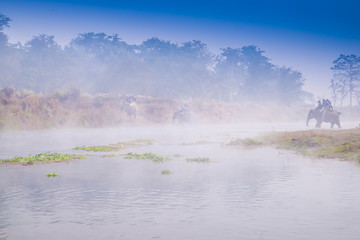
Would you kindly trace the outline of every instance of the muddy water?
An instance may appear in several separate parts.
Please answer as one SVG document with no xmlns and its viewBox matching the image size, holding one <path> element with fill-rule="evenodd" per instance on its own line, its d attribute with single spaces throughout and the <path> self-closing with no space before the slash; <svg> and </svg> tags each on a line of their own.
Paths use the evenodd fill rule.
<svg viewBox="0 0 360 240">
<path fill-rule="evenodd" d="M 251 137 L 262 132 L 277 130 L 292 130 L 304 128 L 302 124 L 269 124 L 260 125 L 234 126 L 171 126 L 83 130 L 75 129 L 51 131 L 4 133 L 0 134 L 0 158 L 5 158 L 49 151 L 66 153 L 76 146 L 106 144 L 141 138 L 151 138 L 156 141 L 153 145 L 137 148 L 123 149 L 119 153 L 134 152 L 138 153 L 153 152 L 162 156 L 182 155 L 164 163 L 155 163 L 150 160 L 125 159 L 121 157 L 106 158 L 100 157 L 105 153 L 90 153 L 86 160 L 28 166 L 10 166 L 0 165 L 0 239 L 207 239 L 302 239 L 360 239 L 360 207 L 360 168 L 351 163 L 334 160 L 322 160 L 306 158 L 294 153 L 268 148 L 248 148 L 230 147 L 223 145 L 235 137 Z M 210 157 L 210 163 L 187 162 L 186 157 Z M 48 179 L 43 174 L 55 172 L 60 176 Z M 174 174 L 162 175 L 161 170 L 171 170 Z M 199 141 L 203 144 L 193 144 Z"/>
</svg>

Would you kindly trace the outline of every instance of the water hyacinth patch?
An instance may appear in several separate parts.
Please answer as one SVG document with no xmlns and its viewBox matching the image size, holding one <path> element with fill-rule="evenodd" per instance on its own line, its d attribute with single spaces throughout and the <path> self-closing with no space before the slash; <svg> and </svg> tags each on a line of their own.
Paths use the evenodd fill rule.
<svg viewBox="0 0 360 240">
<path fill-rule="evenodd" d="M 45 175 L 45 176 L 50 177 L 55 177 L 59 175 L 55 173 L 48 173 L 46 174 Z"/>
<path fill-rule="evenodd" d="M 120 157 L 124 155 L 122 154 L 110 154 L 106 155 L 102 155 L 103 158 L 109 158 L 116 157 Z"/>
<path fill-rule="evenodd" d="M 86 151 L 101 152 L 108 152 L 117 151 L 121 149 L 123 147 L 109 146 L 83 146 L 81 147 L 77 147 L 72 149 L 75 150 L 82 150 Z"/>
<path fill-rule="evenodd" d="M 169 175 L 174 173 L 169 170 L 162 170 L 161 173 L 163 175 Z"/>
<path fill-rule="evenodd" d="M 105 145 L 93 146 L 88 146 L 76 147 L 72 149 L 74 150 L 80 150 L 98 152 L 109 152 L 118 151 L 127 147 L 138 147 L 148 145 L 150 145 L 154 143 L 154 140 L 150 139 L 137 139 L 135 140 L 123 142 L 118 142 L 114 144 Z"/>
<path fill-rule="evenodd" d="M 227 145 L 234 145 L 249 146 L 249 147 L 252 146 L 258 146 L 262 145 L 262 142 L 259 141 L 254 139 L 248 138 L 244 138 L 246 139 L 238 139 L 230 141 Z"/>
<path fill-rule="evenodd" d="M 70 154 L 52 153 L 46 152 L 48 153 L 43 153 L 32 155 L 31 154 L 26 157 L 15 157 L 11 159 L 4 159 L 3 158 L 2 163 L 24 163 L 43 162 L 56 162 L 72 160 L 84 159 L 87 157 L 83 155 Z"/>
<path fill-rule="evenodd" d="M 166 157 L 159 156 L 153 153 L 148 153 L 140 154 L 129 152 L 131 153 L 126 154 L 125 157 L 127 159 L 134 159 L 132 158 L 139 159 L 150 159 L 155 162 L 162 162 L 166 161 L 171 160 L 170 158 Z"/>
<path fill-rule="evenodd" d="M 210 162 L 210 159 L 208 158 L 202 157 L 204 158 L 197 157 L 199 158 L 187 158 L 186 160 L 189 162 Z"/>
</svg>

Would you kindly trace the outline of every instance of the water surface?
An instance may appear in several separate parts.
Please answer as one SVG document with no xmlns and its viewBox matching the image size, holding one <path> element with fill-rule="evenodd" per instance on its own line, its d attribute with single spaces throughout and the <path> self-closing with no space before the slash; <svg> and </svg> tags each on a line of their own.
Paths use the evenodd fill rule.
<svg viewBox="0 0 360 240">
<path fill-rule="evenodd" d="M 103 158 L 103 153 L 90 153 L 87 159 L 60 163 L 19 166 L 0 165 L 0 239 L 175 239 L 287 239 L 360 239 L 360 210 L 359 206 L 360 194 L 360 168 L 351 163 L 337 160 L 307 158 L 292 152 L 281 151 L 271 148 L 251 148 L 231 147 L 224 145 L 230 140 L 239 137 L 251 137 L 262 132 L 284 130 L 305 129 L 301 124 L 268 124 L 263 125 L 231 126 L 170 126 L 105 129 L 75 129 L 46 131 L 1 133 L 0 138 L 0 158 L 20 156 L 42 152 L 85 153 L 71 150 L 75 146 L 105 144 L 142 138 L 155 139 L 155 144 L 139 148 L 122 149 L 119 153 L 134 152 L 138 153 L 153 152 L 162 156 L 182 155 L 164 163 L 155 163 L 150 160 L 125 159 L 121 157 Z M 212 160 L 208 163 L 187 162 L 185 158 L 208 157 Z M 48 179 L 43 174 L 55 172 L 60 176 Z M 161 170 L 172 170 L 171 175 L 162 175 Z M 201 144 L 189 144 L 200 142 L 208 142 Z"/>
</svg>

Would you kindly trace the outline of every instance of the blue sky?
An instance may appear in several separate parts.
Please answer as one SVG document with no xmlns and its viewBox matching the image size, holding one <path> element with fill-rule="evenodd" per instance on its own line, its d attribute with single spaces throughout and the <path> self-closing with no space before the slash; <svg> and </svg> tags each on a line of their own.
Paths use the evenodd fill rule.
<svg viewBox="0 0 360 240">
<path fill-rule="evenodd" d="M 43 33 L 55 36 L 55 40 L 62 45 L 66 44 L 79 33 L 88 32 L 104 32 L 108 34 L 116 33 L 128 43 L 139 43 L 153 36 L 174 42 L 190 41 L 194 39 L 201 40 L 206 43 L 212 52 L 218 53 L 220 48 L 227 47 L 241 47 L 245 45 L 256 45 L 261 48 L 276 65 L 291 67 L 302 72 L 306 80 L 304 89 L 312 92 L 317 97 L 329 97 L 328 87 L 332 73 L 330 69 L 333 60 L 341 54 L 360 54 L 360 1 L 350 0 L 335 1 L 331 0 L 324 1 L 308 0 L 297 1 L 283 0 L 267 1 L 263 0 L 235 1 L 228 0 L 216 1 L 207 0 L 195 1 L 162 1 L 156 0 L 150 1 L 72 0 L 57 1 L 31 0 L 0 0 L 0 12 L 12 18 L 11 27 L 5 31 L 9 38 L 10 42 L 24 42 L 31 39 L 35 35 Z"/>
</svg>

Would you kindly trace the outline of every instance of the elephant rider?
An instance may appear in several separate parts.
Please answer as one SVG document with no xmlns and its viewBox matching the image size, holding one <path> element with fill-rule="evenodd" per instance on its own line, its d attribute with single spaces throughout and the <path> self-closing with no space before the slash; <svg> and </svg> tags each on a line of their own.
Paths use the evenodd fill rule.
<svg viewBox="0 0 360 240">
<path fill-rule="evenodd" d="M 318 100 L 318 105 L 316 109 L 316 110 L 320 110 L 321 112 L 321 110 L 323 106 L 324 105 L 322 105 L 320 100 Z"/>
<path fill-rule="evenodd" d="M 326 103 L 329 108 L 329 111 L 333 111 L 333 108 L 330 100 L 326 99 Z"/>
<path fill-rule="evenodd" d="M 322 101 L 322 106 L 325 107 L 326 105 L 326 100 L 324 98 Z"/>
<path fill-rule="evenodd" d="M 329 111 L 333 111 L 333 108 L 331 104 L 331 101 L 327 99 L 323 99 L 322 103 L 322 107 L 325 109 Z M 318 101 L 318 109 L 319 107 L 320 101 Z"/>
</svg>

